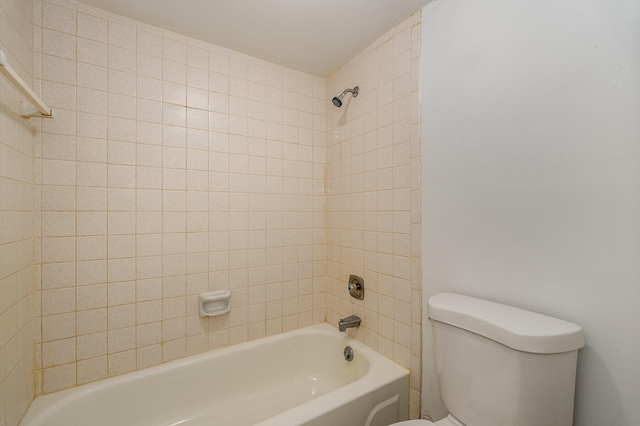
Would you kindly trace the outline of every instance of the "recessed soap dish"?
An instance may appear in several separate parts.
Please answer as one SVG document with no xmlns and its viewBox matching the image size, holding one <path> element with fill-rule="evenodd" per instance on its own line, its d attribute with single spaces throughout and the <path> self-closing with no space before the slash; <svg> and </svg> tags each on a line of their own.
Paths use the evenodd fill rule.
<svg viewBox="0 0 640 426">
<path fill-rule="evenodd" d="M 201 293 L 199 296 L 199 306 L 200 316 L 204 317 L 207 316 L 216 316 L 226 314 L 230 309 L 230 291 L 226 290 L 222 290 L 205 293 Z"/>
</svg>

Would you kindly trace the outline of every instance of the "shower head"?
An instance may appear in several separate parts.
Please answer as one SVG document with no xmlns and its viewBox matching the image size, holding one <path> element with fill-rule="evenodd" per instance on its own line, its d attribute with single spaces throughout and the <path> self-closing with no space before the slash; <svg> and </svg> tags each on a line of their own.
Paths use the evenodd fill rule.
<svg viewBox="0 0 640 426">
<path fill-rule="evenodd" d="M 357 97 L 359 92 L 359 88 L 360 87 L 356 86 L 352 89 L 347 89 L 343 91 L 340 95 L 333 98 L 332 101 L 333 105 L 337 107 L 341 107 L 343 103 L 342 100 L 346 93 L 352 93 L 352 97 Z"/>
</svg>

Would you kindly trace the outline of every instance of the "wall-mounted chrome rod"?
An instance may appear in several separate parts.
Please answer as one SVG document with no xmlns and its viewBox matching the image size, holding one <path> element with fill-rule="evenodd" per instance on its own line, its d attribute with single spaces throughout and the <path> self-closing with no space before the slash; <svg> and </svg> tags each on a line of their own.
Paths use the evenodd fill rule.
<svg viewBox="0 0 640 426">
<path fill-rule="evenodd" d="M 36 117 L 49 118 L 53 118 L 53 111 L 43 103 L 43 102 L 27 84 L 13 69 L 8 63 L 6 54 L 0 49 L 0 73 L 4 75 L 7 79 L 28 101 L 31 105 L 22 104 L 22 117 L 27 118 Z"/>
</svg>

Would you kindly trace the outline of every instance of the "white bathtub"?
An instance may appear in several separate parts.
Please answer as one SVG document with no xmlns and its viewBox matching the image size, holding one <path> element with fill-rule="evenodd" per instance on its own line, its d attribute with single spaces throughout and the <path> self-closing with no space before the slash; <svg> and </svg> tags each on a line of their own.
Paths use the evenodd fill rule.
<svg viewBox="0 0 640 426">
<path fill-rule="evenodd" d="M 326 323 L 222 349 L 36 398 L 21 422 L 20 426 L 230 426 L 249 425 L 272 426 L 307 425 L 328 426 L 385 426 L 408 417 L 409 372 Z M 344 359 L 343 350 L 348 345 L 354 349 L 355 357 L 350 363 Z"/>
</svg>

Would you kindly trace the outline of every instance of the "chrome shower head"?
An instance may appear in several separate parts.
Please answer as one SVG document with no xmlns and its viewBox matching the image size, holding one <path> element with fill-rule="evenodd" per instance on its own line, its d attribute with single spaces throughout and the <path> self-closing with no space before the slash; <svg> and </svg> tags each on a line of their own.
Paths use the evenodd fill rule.
<svg viewBox="0 0 640 426">
<path fill-rule="evenodd" d="M 346 93 L 352 93 L 352 97 L 357 97 L 359 92 L 359 88 L 360 87 L 356 86 L 352 89 L 347 89 L 343 91 L 340 95 L 333 98 L 332 101 L 333 105 L 337 107 L 341 107 L 343 103 L 342 100 Z"/>
</svg>

